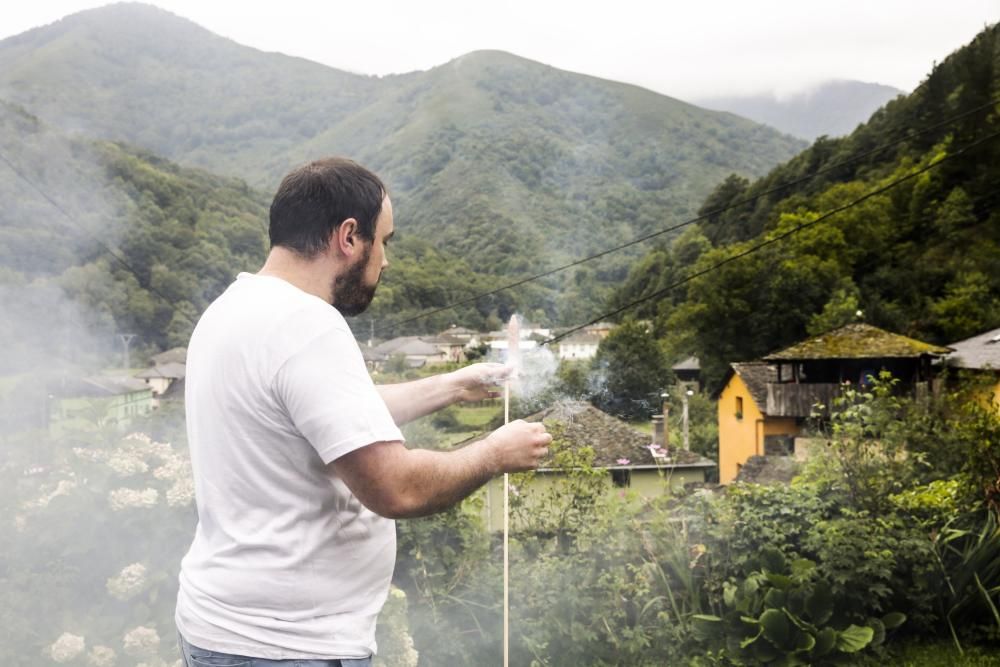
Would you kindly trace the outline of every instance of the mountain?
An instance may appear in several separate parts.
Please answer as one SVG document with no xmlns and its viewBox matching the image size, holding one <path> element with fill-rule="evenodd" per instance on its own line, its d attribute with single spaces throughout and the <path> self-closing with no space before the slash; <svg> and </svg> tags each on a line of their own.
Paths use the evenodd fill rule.
<svg viewBox="0 0 1000 667">
<path fill-rule="evenodd" d="M 768 125 L 788 134 L 811 141 L 823 135 L 831 137 L 843 136 L 848 134 L 886 103 L 905 92 L 898 89 L 880 84 L 843 80 L 826 81 L 812 89 L 787 96 L 778 96 L 772 93 L 740 96 L 722 96 L 697 99 L 695 103 L 706 108 L 729 112 Z"/>
<path fill-rule="evenodd" d="M 993 25 L 935 67 L 912 94 L 892 100 L 846 138 L 817 140 L 809 149 L 755 181 L 731 175 L 701 205 L 708 218 L 670 244 L 664 243 L 637 263 L 613 301 L 618 305 L 659 293 L 630 313 L 653 320 L 668 346 L 678 354 L 697 354 L 708 377 L 717 379 L 730 362 L 756 359 L 772 351 L 854 320 L 858 311 L 865 322 L 924 341 L 945 345 L 1000 325 L 1000 117 L 996 114 L 1000 92 L 1000 26 Z M 697 272 L 704 274 L 672 291 L 668 287 Z M 825 213 L 844 210 L 805 228 Z M 902 178 L 898 186 L 874 195 Z"/>
<path fill-rule="evenodd" d="M 689 216 L 717 182 L 732 171 L 753 178 L 804 148 L 803 142 L 730 114 L 712 112 L 640 88 L 563 71 L 501 52 L 475 52 L 425 72 L 378 78 L 346 73 L 303 60 L 254 50 L 215 35 L 186 20 L 143 4 L 120 4 L 83 12 L 0 42 L 0 97 L 21 105 L 52 126 L 83 135 L 128 142 L 183 164 L 243 179 L 269 192 L 291 166 L 323 154 L 349 154 L 384 175 L 392 192 L 401 233 L 427 241 L 437 251 L 463 256 L 477 272 L 513 278 L 607 247 Z M 600 288 L 625 276 L 628 255 L 588 267 L 577 281 L 596 284 L 599 290 L 582 290 L 586 298 L 568 305 L 554 301 L 538 305 L 549 319 L 573 319 L 603 296 Z"/>
</svg>

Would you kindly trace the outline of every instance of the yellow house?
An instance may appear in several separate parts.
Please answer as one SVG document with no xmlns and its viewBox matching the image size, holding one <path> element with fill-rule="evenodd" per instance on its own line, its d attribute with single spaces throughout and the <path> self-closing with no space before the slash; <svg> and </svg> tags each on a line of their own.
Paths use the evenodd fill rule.
<svg viewBox="0 0 1000 667">
<path fill-rule="evenodd" d="M 708 471 L 715 467 L 715 463 L 693 452 L 680 449 L 658 447 L 651 442 L 651 436 L 585 402 L 565 401 L 526 418 L 527 421 L 542 421 L 554 436 L 553 452 L 562 449 L 578 452 L 586 447 L 593 451 L 592 467 L 595 481 L 603 487 L 605 493 L 623 492 L 627 489 L 646 499 L 680 490 L 688 483 L 704 483 Z M 530 501 L 544 502 L 548 491 L 569 483 L 573 471 L 558 465 L 551 455 L 530 477 L 528 489 L 514 488 L 513 493 L 517 494 Z M 489 531 L 500 531 L 503 526 L 503 478 L 499 477 L 487 484 L 484 491 L 483 512 Z"/>
<path fill-rule="evenodd" d="M 732 364 L 718 393 L 719 457 L 720 483 L 726 484 L 735 480 L 743 464 L 753 455 L 795 455 L 795 440 L 818 405 L 829 407 L 833 399 L 841 393 L 845 383 L 861 387 L 884 370 L 900 381 L 900 391 L 918 395 L 930 391 L 933 374 L 933 359 L 947 354 L 950 350 L 886 331 L 863 323 L 852 323 L 806 340 L 754 362 Z"/>
<path fill-rule="evenodd" d="M 950 367 L 971 370 L 988 377 L 987 382 L 992 385 L 992 403 L 996 409 L 1000 411 L 1000 327 L 949 345 L 954 351 L 946 357 L 946 364 Z"/>
<path fill-rule="evenodd" d="M 720 483 L 727 484 L 735 479 L 742 466 L 751 456 L 778 453 L 789 446 L 789 441 L 799 434 L 800 428 L 795 417 L 768 417 L 765 411 L 767 403 L 767 385 L 777 381 L 777 368 L 765 362 L 732 363 L 723 383 L 723 388 L 718 397 L 719 451 L 719 469 Z"/>
</svg>

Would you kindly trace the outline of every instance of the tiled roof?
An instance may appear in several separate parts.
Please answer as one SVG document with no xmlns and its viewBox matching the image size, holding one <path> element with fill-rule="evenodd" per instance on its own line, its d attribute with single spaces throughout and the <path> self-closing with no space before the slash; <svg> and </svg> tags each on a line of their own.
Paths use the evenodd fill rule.
<svg viewBox="0 0 1000 667">
<path fill-rule="evenodd" d="M 965 340 L 950 344 L 949 347 L 954 350 L 946 359 L 947 364 L 958 368 L 977 369 L 984 369 L 988 368 L 1000 371 L 1000 327 Z"/>
<path fill-rule="evenodd" d="M 659 467 L 694 466 L 713 467 L 715 463 L 691 451 L 670 448 L 666 457 L 654 457 L 650 447 L 651 437 L 626 423 L 584 402 L 564 401 L 527 418 L 526 421 L 542 421 L 551 431 L 557 431 L 562 439 L 574 448 L 592 447 L 595 453 L 594 466 L 599 468 L 655 466 Z M 540 467 L 544 470 L 551 461 L 544 461 Z M 619 463 L 619 459 L 627 459 L 629 464 Z"/>
<path fill-rule="evenodd" d="M 814 359 L 908 358 L 913 358 L 925 355 L 943 355 L 949 352 L 948 348 L 937 346 L 883 330 L 865 323 L 853 323 L 811 338 L 763 358 L 767 361 L 792 361 Z"/>
</svg>

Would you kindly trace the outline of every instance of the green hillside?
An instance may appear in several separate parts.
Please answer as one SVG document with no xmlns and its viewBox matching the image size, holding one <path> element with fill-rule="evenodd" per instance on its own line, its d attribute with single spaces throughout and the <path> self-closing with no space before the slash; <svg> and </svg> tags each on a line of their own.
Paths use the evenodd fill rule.
<svg viewBox="0 0 1000 667">
<path fill-rule="evenodd" d="M 215 35 L 183 19 L 145 4 L 120 4 L 84 12 L 0 42 L 0 96 L 21 105 L 54 127 L 84 136 L 128 142 L 187 165 L 239 178 L 269 193 L 289 167 L 324 154 L 352 155 L 384 176 L 391 187 L 401 235 L 419 238 L 440 252 L 463 256 L 476 272 L 513 278 L 606 247 L 690 215 L 716 182 L 730 172 L 756 177 L 804 147 L 803 142 L 729 114 L 712 112 L 639 88 L 566 72 L 500 52 L 474 52 L 429 71 L 379 78 L 350 74 L 299 59 L 256 51 Z M 624 278 L 630 258 L 623 256 L 551 285 L 593 284 L 589 306 L 596 307 L 606 295 L 606 286 Z M 572 321 L 579 313 L 556 302 L 534 303 L 549 319 Z"/>
<path fill-rule="evenodd" d="M 811 148 L 754 183 L 733 175 L 702 204 L 705 214 L 746 198 L 761 196 L 759 200 L 710 217 L 700 228 L 692 227 L 672 245 L 663 245 L 638 263 L 614 303 L 625 303 L 660 290 L 676 281 L 792 229 L 944 157 L 957 156 L 922 175 L 789 238 L 728 264 L 632 311 L 655 320 L 672 350 L 699 354 L 710 374 L 717 378 L 728 362 L 749 360 L 852 319 L 858 309 L 866 322 L 930 342 L 946 344 L 998 325 L 1000 315 L 1000 137 L 995 137 L 960 155 L 961 149 L 1000 130 L 1000 28 L 992 25 L 934 69 L 912 95 L 892 101 L 847 138 L 817 141 Z M 761 194 L 821 170 L 827 173 L 779 193 Z M 864 153 L 869 156 L 847 165 L 844 161 Z"/>
<path fill-rule="evenodd" d="M 117 144 L 66 139 L 20 107 L 0 101 L 0 150 L 5 158 L 0 193 L 6 205 L 0 208 L 0 299 L 5 315 L 0 331 L 0 345 L 5 350 L 0 373 L 35 367 L 42 358 L 86 364 L 90 355 L 106 353 L 116 332 L 137 333 L 139 349 L 184 344 L 199 313 L 229 284 L 236 272 L 260 265 L 266 249 L 266 199 L 243 183 L 175 165 L 153 155 Z"/>
</svg>

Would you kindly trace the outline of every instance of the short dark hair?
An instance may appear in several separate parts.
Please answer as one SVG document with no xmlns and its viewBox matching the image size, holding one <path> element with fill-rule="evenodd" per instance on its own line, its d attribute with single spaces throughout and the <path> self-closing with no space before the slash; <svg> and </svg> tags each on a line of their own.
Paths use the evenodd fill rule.
<svg viewBox="0 0 1000 667">
<path fill-rule="evenodd" d="M 386 192 L 385 186 L 375 174 L 349 159 L 333 157 L 315 161 L 294 170 L 283 179 L 270 207 L 269 237 L 272 248 L 279 246 L 290 249 L 307 258 L 312 258 L 327 248 L 331 233 L 345 220 L 353 217 L 358 223 L 359 235 L 369 241 L 374 240 L 376 224 Z"/>
</svg>

